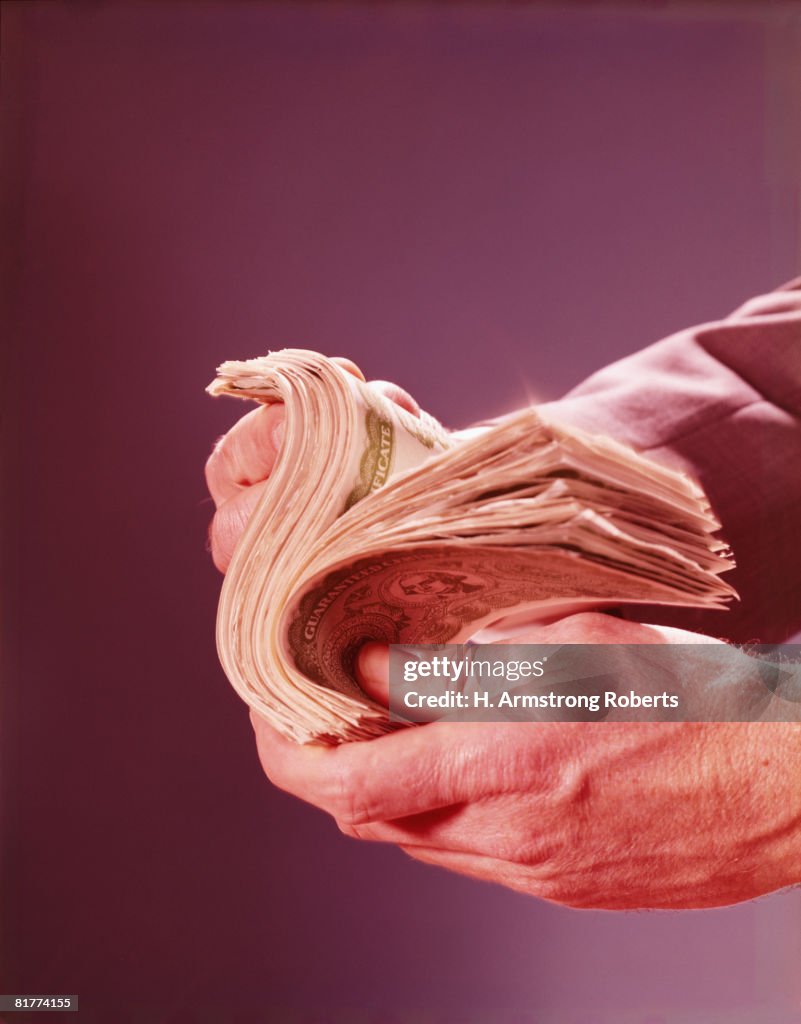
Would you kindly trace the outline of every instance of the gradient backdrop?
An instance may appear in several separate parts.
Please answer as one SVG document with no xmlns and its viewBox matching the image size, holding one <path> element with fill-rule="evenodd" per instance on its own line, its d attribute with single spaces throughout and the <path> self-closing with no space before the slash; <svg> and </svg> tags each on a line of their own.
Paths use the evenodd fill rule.
<svg viewBox="0 0 801 1024">
<path fill-rule="evenodd" d="M 597 1024 L 801 1020 L 801 906 L 796 895 L 714 912 L 611 914 L 569 911 L 413 863 L 395 850 L 348 841 L 324 815 L 272 789 L 259 770 L 246 713 L 217 666 L 213 634 L 219 579 L 203 547 L 210 514 L 201 468 L 212 443 L 246 407 L 203 395 L 217 363 L 292 344 L 350 356 L 371 376 L 397 380 L 451 426 L 510 409 L 534 395 L 552 398 L 604 363 L 684 326 L 714 318 L 799 272 L 801 29 L 798 4 L 640 6 L 148 4 L 2 3 L 4 280 L 5 630 L 2 712 L 2 991 L 79 993 L 82 1022 L 182 1024 L 201 1022 Z"/>
</svg>

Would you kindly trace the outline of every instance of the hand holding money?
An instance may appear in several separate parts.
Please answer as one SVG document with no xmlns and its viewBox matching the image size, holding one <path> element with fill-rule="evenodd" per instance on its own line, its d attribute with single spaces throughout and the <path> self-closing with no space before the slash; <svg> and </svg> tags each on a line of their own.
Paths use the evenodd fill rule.
<svg viewBox="0 0 801 1024">
<path fill-rule="evenodd" d="M 334 361 L 306 350 L 285 350 L 261 359 L 223 364 L 209 391 L 257 400 L 269 407 L 252 415 L 269 437 L 264 460 L 272 460 L 270 479 L 256 481 L 258 456 L 227 484 L 241 488 L 227 499 L 250 503 L 239 510 L 248 521 L 231 560 L 220 601 L 218 645 L 223 666 L 236 690 L 259 714 L 286 735 L 303 742 L 369 738 L 392 728 L 384 708 L 367 698 L 354 679 L 355 656 L 365 643 L 458 643 L 509 614 L 549 616 L 631 602 L 721 607 L 734 592 L 718 575 L 731 565 L 702 492 L 685 476 L 648 461 L 618 443 L 546 421 L 535 409 L 526 409 L 479 430 L 450 434 L 426 413 L 416 415 L 390 401 Z M 284 407 L 281 447 L 274 436 L 280 422 L 274 403 Z M 258 495 L 241 497 L 248 483 L 260 488 Z"/>
<path fill-rule="evenodd" d="M 613 722 L 471 723 L 442 721 L 397 731 L 368 742 L 333 745 L 296 744 L 254 710 L 251 714 L 262 766 L 275 785 L 331 813 L 347 836 L 397 844 L 415 858 L 568 905 L 612 908 L 717 906 L 796 884 L 801 876 L 801 796 L 798 785 L 798 722 L 720 723 Z M 732 636 L 784 638 L 798 629 L 798 475 L 790 469 L 801 444 L 797 419 L 787 415 L 786 406 L 797 409 L 798 298 L 797 282 L 756 308 L 679 334 L 596 374 L 546 413 L 633 442 L 706 481 L 743 565 L 738 579 L 744 598 Z M 536 452 L 529 462 L 532 481 L 547 476 L 554 491 L 588 484 L 573 499 L 614 529 L 620 603 L 631 601 L 630 586 L 648 577 L 685 608 L 675 618 L 717 635 L 730 629 L 714 611 L 726 597 L 710 579 L 726 567 L 702 495 L 684 478 L 674 484 L 681 494 L 690 493 L 704 525 L 665 501 L 660 467 L 635 457 L 642 473 L 613 485 L 606 462 L 595 455 L 607 442 L 577 434 L 586 458 L 570 445 L 571 468 L 535 470 Z M 516 643 L 608 644 L 699 643 L 708 637 L 649 627 L 592 611 L 580 611 L 518 632 Z M 572 555 L 589 587 L 607 567 L 584 528 L 577 543 L 546 545 Z M 373 694 L 386 685 L 386 649 L 374 645 L 359 648 L 360 679 Z M 656 534 L 654 560 L 636 560 L 630 542 L 642 538 L 638 525 Z M 540 527 L 522 530 L 521 557 L 535 559 Z M 510 494 L 507 502 L 542 502 L 543 491 Z M 694 562 L 701 591 L 686 584 L 686 561 Z M 739 691 L 745 679 L 702 680 L 712 692 L 724 681 Z M 665 584 L 668 566 L 683 567 L 679 585 Z M 573 431 L 566 428 L 553 434 L 558 448 Z M 439 515 L 441 500 L 432 486 L 430 508 Z M 579 512 L 564 532 L 587 524 Z M 442 457 L 434 454 L 417 472 L 424 473 Z M 502 484 L 483 499 L 492 502 L 504 488 Z M 562 593 L 565 581 L 555 581 L 552 594 Z M 630 504 L 639 490 L 645 505 Z"/>
</svg>

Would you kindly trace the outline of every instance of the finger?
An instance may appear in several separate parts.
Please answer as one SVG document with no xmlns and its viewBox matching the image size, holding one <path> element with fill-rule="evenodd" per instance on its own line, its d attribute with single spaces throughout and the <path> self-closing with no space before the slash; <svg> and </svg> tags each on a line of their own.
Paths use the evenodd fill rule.
<svg viewBox="0 0 801 1024">
<path fill-rule="evenodd" d="M 511 863 L 523 863 L 531 866 L 547 862 L 553 855 L 558 838 L 564 831 L 565 809 L 548 800 L 547 795 L 539 795 L 536 801 L 527 801 L 521 792 L 510 795 L 488 797 L 397 819 L 364 823 L 356 825 L 338 821 L 339 830 L 352 838 L 407 847 L 425 847 L 457 853 L 477 853 Z"/>
<path fill-rule="evenodd" d="M 217 443 L 206 464 L 206 478 L 208 489 L 218 507 L 247 487 L 267 479 L 275 464 L 283 435 L 285 410 L 283 404 L 275 403 L 254 409 L 239 420 Z"/>
<path fill-rule="evenodd" d="M 361 689 L 376 702 L 390 707 L 389 674 L 389 649 L 387 645 L 372 641 L 363 645 L 358 652 L 355 664 L 355 675 Z M 444 716 L 445 712 L 436 706 L 429 708 L 416 708 L 412 721 L 418 724 L 435 721 Z"/>
<path fill-rule="evenodd" d="M 359 650 L 355 665 L 355 675 L 360 688 L 370 697 L 377 702 L 389 706 L 389 649 L 387 645 L 375 642 L 368 642 Z"/>
<path fill-rule="evenodd" d="M 436 723 L 415 728 L 406 728 L 374 740 L 343 744 L 334 748 L 298 745 L 284 739 L 258 716 L 251 714 L 262 766 L 270 779 L 281 788 L 331 813 L 338 820 L 350 825 L 397 818 L 504 791 L 509 785 L 535 785 L 534 779 L 543 777 L 546 768 L 538 763 L 536 736 L 528 738 L 527 768 L 517 764 L 513 773 L 505 763 L 504 749 L 526 724 L 502 724 L 489 729 L 482 723 Z"/>
<path fill-rule="evenodd" d="M 371 389 L 377 392 L 407 411 L 419 419 L 421 410 L 419 405 L 413 397 L 405 390 L 392 382 L 382 381 L 370 381 L 368 385 Z"/>
<path fill-rule="evenodd" d="M 500 645 L 517 644 L 661 644 L 668 641 L 658 628 L 599 612 L 579 612 L 548 623 L 527 625 L 518 634 L 498 640 Z"/>
<path fill-rule="evenodd" d="M 462 803 L 396 819 L 372 822 L 356 825 L 340 821 L 336 822 L 342 833 L 350 837 L 361 840 L 413 847 L 435 847 L 442 850 L 474 852 L 480 845 L 484 853 L 491 852 L 482 848 L 488 832 L 491 840 L 494 828 L 484 800 L 477 804 Z M 508 812 L 505 831 L 509 831 Z M 493 855 L 502 855 L 492 850 Z"/>
<path fill-rule="evenodd" d="M 801 311 L 801 293 L 795 289 L 788 291 L 778 291 L 750 299 L 731 314 L 728 319 L 737 319 L 789 313 L 797 313 Z"/>
<path fill-rule="evenodd" d="M 359 367 L 352 361 L 344 357 L 332 357 L 332 361 L 351 374 L 367 384 L 372 389 L 406 410 L 416 417 L 420 417 L 420 407 L 414 398 L 405 390 L 392 382 L 382 381 L 373 381 L 367 382 L 365 376 Z"/>
<path fill-rule="evenodd" d="M 350 359 L 343 357 L 332 357 L 332 361 L 338 364 L 342 369 L 366 383 L 366 379 L 360 368 Z"/>
<path fill-rule="evenodd" d="M 210 525 L 209 538 L 212 557 L 215 566 L 223 573 L 227 571 L 237 544 L 268 484 L 266 480 L 239 491 L 232 497 L 222 503 L 217 510 Z"/>
<path fill-rule="evenodd" d="M 339 828 L 344 834 L 356 839 L 400 845 L 423 846 L 442 848 L 454 848 L 447 840 L 443 841 L 444 831 L 443 826 L 456 820 L 463 816 L 470 805 L 462 803 L 392 820 L 372 822 L 360 825 L 348 824 L 342 821 L 337 822 Z"/>
<path fill-rule="evenodd" d="M 656 644 L 715 644 L 724 642 L 716 638 L 672 627 L 647 624 L 599 612 L 583 612 L 568 616 L 540 627 L 534 627 L 528 632 L 539 639 L 535 642 L 548 643 L 621 644 L 625 645 Z M 518 637 L 515 642 L 531 642 Z"/>
<path fill-rule="evenodd" d="M 724 640 L 706 635 L 692 632 L 674 627 L 670 627 L 657 625 L 649 625 L 647 628 L 656 632 L 662 637 L 662 642 L 672 644 L 725 644 Z"/>
</svg>

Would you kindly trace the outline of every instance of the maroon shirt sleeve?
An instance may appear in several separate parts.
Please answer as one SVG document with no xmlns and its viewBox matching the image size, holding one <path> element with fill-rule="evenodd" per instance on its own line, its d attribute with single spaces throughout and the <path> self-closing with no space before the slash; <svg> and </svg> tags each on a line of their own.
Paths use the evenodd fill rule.
<svg viewBox="0 0 801 1024">
<path fill-rule="evenodd" d="M 753 299 L 726 318 L 681 332 L 600 370 L 547 409 L 563 421 L 623 440 L 654 459 L 689 472 L 702 484 L 722 525 L 722 534 L 732 548 L 738 567 L 726 576 L 742 597 L 727 611 L 668 610 L 660 607 L 631 609 L 625 613 L 642 621 L 673 625 L 740 642 L 778 643 L 801 629 L 801 277 L 770 294 Z"/>
</svg>

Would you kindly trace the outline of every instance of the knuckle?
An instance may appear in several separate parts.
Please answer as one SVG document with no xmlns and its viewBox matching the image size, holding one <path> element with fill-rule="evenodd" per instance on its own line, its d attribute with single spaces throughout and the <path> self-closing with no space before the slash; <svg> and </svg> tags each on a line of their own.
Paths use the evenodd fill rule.
<svg viewBox="0 0 801 1024">
<path fill-rule="evenodd" d="M 359 827 L 335 818 L 337 827 L 341 834 L 349 838 L 359 840 L 364 838 L 364 837 Z"/>
<path fill-rule="evenodd" d="M 207 466 L 215 460 L 225 443 L 228 436 L 227 432 L 217 436 L 212 445 L 212 447 L 206 462 Z"/>
<path fill-rule="evenodd" d="M 218 449 L 222 439 L 219 439 L 206 461 L 204 467 L 204 475 L 206 486 L 210 493 L 214 496 L 217 488 L 219 463 L 219 456 Z"/>
<path fill-rule="evenodd" d="M 214 476 L 215 468 L 219 460 L 219 455 L 220 449 L 224 441 L 225 435 L 221 435 L 215 442 L 205 462 L 204 470 L 207 481 Z"/>
<path fill-rule="evenodd" d="M 210 453 L 206 461 L 206 467 L 210 466 L 215 467 L 219 462 L 225 458 L 233 436 L 234 432 L 233 428 L 218 436 L 214 442 Z"/>
<path fill-rule="evenodd" d="M 230 449 L 230 433 L 219 438 L 207 459 L 204 468 L 205 481 L 208 490 L 218 507 L 229 497 L 233 486 L 235 487 L 235 475 L 232 471 Z"/>
<path fill-rule="evenodd" d="M 215 566 L 219 571 L 225 573 L 229 565 L 232 535 L 232 528 L 229 515 L 218 511 L 212 519 L 209 535 L 212 559 Z"/>
<path fill-rule="evenodd" d="M 349 766 L 343 766 L 338 769 L 335 778 L 336 782 L 332 802 L 332 811 L 338 822 L 352 828 L 366 824 L 375 819 L 375 814 L 369 803 L 366 789 L 362 783 L 359 773 Z"/>
</svg>

